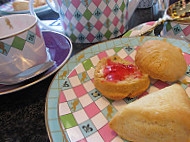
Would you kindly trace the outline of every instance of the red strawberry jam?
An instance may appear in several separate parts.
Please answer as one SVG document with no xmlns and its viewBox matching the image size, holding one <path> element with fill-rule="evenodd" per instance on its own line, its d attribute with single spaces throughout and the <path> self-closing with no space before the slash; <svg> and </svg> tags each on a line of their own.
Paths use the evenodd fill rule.
<svg viewBox="0 0 190 142">
<path fill-rule="evenodd" d="M 142 75 L 140 71 L 139 72 L 136 66 L 132 64 L 126 65 L 119 63 L 112 62 L 109 58 L 107 61 L 107 63 L 104 69 L 104 78 L 108 81 L 120 81 L 124 80 L 131 75 L 133 75 L 134 78 L 140 78 Z"/>
</svg>

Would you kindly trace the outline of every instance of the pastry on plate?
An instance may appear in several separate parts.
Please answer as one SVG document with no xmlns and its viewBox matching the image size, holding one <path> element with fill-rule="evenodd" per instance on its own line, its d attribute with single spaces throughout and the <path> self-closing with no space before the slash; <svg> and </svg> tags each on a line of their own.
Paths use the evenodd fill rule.
<svg viewBox="0 0 190 142">
<path fill-rule="evenodd" d="M 17 0 L 15 1 L 14 1 L 12 5 L 13 5 L 14 12 L 15 11 L 20 11 L 29 10 L 29 0 Z M 45 0 L 34 0 L 34 4 L 33 5 L 35 8 L 46 4 Z"/>
<path fill-rule="evenodd" d="M 170 86 L 158 91 L 145 96 L 127 105 L 115 114 L 115 115 L 109 123 L 110 128 L 114 130 L 121 137 L 130 141 L 139 142 L 190 142 L 190 100 L 187 95 L 184 89 L 178 84 L 173 84 L 175 85 Z"/>
<path fill-rule="evenodd" d="M 142 72 L 144 72 L 150 75 L 151 78 L 158 79 L 164 81 L 172 82 L 176 81 L 184 75 L 186 71 L 187 67 L 187 65 L 183 55 L 181 49 L 171 44 L 164 41 L 154 40 L 150 40 L 145 42 L 144 42 L 137 51 L 135 59 L 135 62 L 136 64 Z"/>
<path fill-rule="evenodd" d="M 122 99 L 126 97 L 135 97 L 141 94 L 149 87 L 150 81 L 148 74 L 142 73 L 135 65 L 128 61 L 119 57 L 120 56 L 109 56 L 111 57 L 104 58 L 99 61 L 95 69 L 94 78 L 94 84 L 97 89 L 98 90 L 106 97 L 110 99 L 117 100 L 118 100 Z"/>
</svg>

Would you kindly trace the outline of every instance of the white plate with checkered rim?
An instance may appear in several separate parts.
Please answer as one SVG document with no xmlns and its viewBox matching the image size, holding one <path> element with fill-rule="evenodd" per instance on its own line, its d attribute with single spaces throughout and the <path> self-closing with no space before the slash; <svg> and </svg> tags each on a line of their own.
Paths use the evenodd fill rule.
<svg viewBox="0 0 190 142">
<path fill-rule="evenodd" d="M 102 141 L 119 142 L 128 142 L 122 139 L 113 131 L 109 128 L 108 123 L 116 112 L 122 107 L 127 104 L 138 98 L 131 99 L 127 98 L 119 101 L 113 101 L 106 98 L 95 88 L 93 84 L 94 70 L 95 66 L 102 57 L 111 56 L 116 54 L 122 58 L 132 61 L 134 61 L 135 55 L 139 45 L 148 40 L 162 40 L 170 43 L 182 49 L 183 53 L 188 65 L 188 68 L 186 74 L 183 79 L 179 81 L 190 97 L 190 86 L 186 84 L 183 84 L 183 80 L 190 81 L 190 57 L 189 44 L 182 40 L 170 39 L 159 37 L 146 36 L 148 37 L 143 37 L 121 38 L 109 41 L 94 45 L 82 51 L 78 54 L 72 57 L 65 65 L 56 75 L 51 84 L 47 95 L 46 102 L 46 118 L 46 125 L 50 140 L 53 141 L 67 141 L 71 142 L 75 141 L 80 142 L 93 141 L 104 142 Z M 165 87 L 169 85 L 168 83 L 157 80 L 151 80 L 151 84 L 148 90 L 141 95 L 140 97 L 149 93 L 156 91 Z"/>
<path fill-rule="evenodd" d="M 13 1 L 6 3 L 0 6 L 0 12 L 2 12 L 2 14 L 19 14 L 30 13 L 30 11 L 28 10 L 18 11 L 14 11 L 13 6 L 12 5 Z M 47 4 L 40 6 L 36 8 L 35 9 L 35 10 L 37 13 L 48 9 L 49 8 Z"/>
<path fill-rule="evenodd" d="M 150 30 L 154 25 L 155 23 L 155 21 L 151 21 L 149 22 L 143 23 L 131 29 L 125 33 L 122 37 L 138 37 L 139 35 L 140 34 Z M 154 36 L 154 32 L 153 31 L 147 34 L 150 34 L 148 35 Z"/>
</svg>

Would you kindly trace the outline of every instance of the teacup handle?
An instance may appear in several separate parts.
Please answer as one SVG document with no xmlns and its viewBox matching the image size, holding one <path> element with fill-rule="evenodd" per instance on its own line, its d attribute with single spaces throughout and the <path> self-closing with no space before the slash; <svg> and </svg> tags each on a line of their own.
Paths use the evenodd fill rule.
<svg viewBox="0 0 190 142">
<path fill-rule="evenodd" d="M 128 11 L 128 18 L 129 20 L 137 7 L 140 1 L 141 0 L 129 0 L 128 9 L 129 13 Z"/>
<path fill-rule="evenodd" d="M 29 8 L 31 15 L 34 15 L 38 21 L 40 25 L 48 30 L 56 31 L 59 32 L 63 33 L 63 29 L 61 30 L 60 30 L 53 28 L 52 27 L 45 24 L 40 20 L 36 14 L 35 10 L 34 12 L 34 7 L 33 6 L 34 0 L 30 0 L 29 3 Z M 48 0 L 47 1 L 49 2 L 47 2 L 51 9 L 52 8 L 55 12 L 59 12 L 56 10 L 57 9 L 53 7 Z"/>
<path fill-rule="evenodd" d="M 51 9 L 57 13 L 59 13 L 57 9 L 59 8 L 55 8 L 58 6 L 55 4 L 56 7 L 52 6 L 51 2 L 49 1 L 51 0 L 46 0 L 46 2 Z M 54 0 L 53 2 L 55 3 Z"/>
</svg>

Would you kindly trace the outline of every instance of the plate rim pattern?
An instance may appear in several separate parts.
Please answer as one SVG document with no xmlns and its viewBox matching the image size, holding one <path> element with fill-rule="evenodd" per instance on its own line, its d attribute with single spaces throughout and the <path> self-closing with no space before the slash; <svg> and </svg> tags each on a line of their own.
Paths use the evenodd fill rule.
<svg viewBox="0 0 190 142">
<path fill-rule="evenodd" d="M 67 137 L 61 127 L 58 111 L 59 105 L 60 91 L 62 91 L 62 85 L 67 77 L 77 65 L 88 58 L 89 58 L 103 51 L 117 47 L 122 44 L 127 44 L 130 46 L 137 46 L 148 40 L 162 40 L 170 43 L 177 46 L 179 45 L 183 45 L 182 49 L 184 53 L 189 53 L 190 51 L 190 47 L 188 43 L 182 40 L 178 40 L 170 38 L 159 37 L 153 36 L 146 36 L 141 37 L 126 37 L 114 39 L 95 44 L 81 51 L 68 60 L 66 64 L 57 72 L 49 87 L 46 98 L 45 111 L 45 117 L 46 127 L 49 137 L 50 141 L 68 141 Z M 64 77 L 60 78 L 60 73 L 62 73 L 61 75 L 65 72 Z M 83 54 L 87 55 L 86 57 L 80 58 Z M 85 54 L 86 53 L 91 53 L 91 55 Z"/>
</svg>

